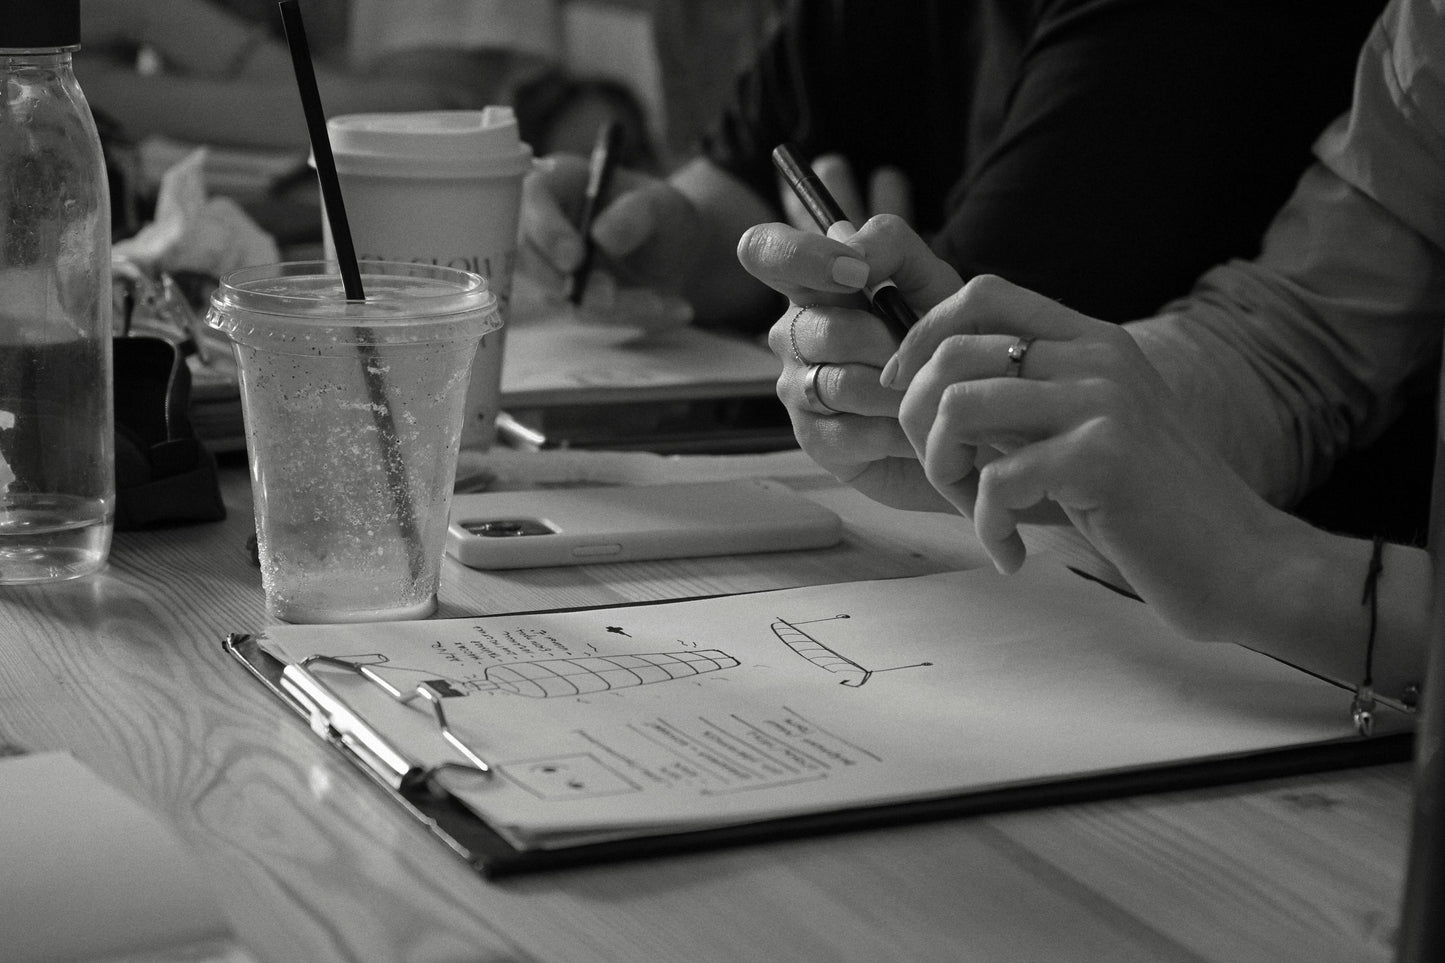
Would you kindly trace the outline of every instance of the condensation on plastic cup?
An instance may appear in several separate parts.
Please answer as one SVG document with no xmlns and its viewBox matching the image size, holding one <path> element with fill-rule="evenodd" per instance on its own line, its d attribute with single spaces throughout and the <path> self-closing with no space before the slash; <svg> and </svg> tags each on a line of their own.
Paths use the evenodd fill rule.
<svg viewBox="0 0 1445 963">
<path fill-rule="evenodd" d="M 365 302 L 347 301 L 334 263 L 297 262 L 248 268 L 227 276 L 213 297 L 207 323 L 231 337 L 239 371 L 263 585 L 271 615 L 292 622 L 366 621 L 425 617 L 433 612 L 471 364 L 481 337 L 502 325 L 495 298 L 482 277 L 470 272 L 436 266 L 368 261 L 361 264 Z"/>
</svg>

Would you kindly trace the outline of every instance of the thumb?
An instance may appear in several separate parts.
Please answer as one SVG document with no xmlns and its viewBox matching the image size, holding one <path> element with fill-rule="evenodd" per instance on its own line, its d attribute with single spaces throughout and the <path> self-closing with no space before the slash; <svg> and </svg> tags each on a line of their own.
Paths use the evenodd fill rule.
<svg viewBox="0 0 1445 963">
<path fill-rule="evenodd" d="M 910 305 L 922 315 L 956 292 L 964 282 L 953 267 L 934 255 L 922 238 L 899 217 L 891 214 L 881 214 L 869 219 L 857 232 L 845 240 L 846 244 L 861 252 L 870 267 L 870 284 L 891 278 Z"/>
</svg>

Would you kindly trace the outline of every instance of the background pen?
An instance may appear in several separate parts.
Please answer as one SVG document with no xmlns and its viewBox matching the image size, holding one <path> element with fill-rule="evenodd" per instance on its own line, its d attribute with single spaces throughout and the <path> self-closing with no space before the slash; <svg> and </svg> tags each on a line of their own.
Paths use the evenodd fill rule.
<svg viewBox="0 0 1445 963">
<path fill-rule="evenodd" d="M 820 179 L 792 145 L 785 143 L 777 146 L 772 153 L 774 163 L 788 184 L 827 236 L 843 241 L 857 231 Z M 874 311 L 883 321 L 900 341 L 918 318 L 906 302 L 894 282 L 886 279 L 866 289 Z"/>
<path fill-rule="evenodd" d="M 588 179 L 585 190 L 582 213 L 578 228 L 582 236 L 583 256 L 571 279 L 570 302 L 580 305 L 594 256 L 594 246 L 591 236 L 592 225 L 600 209 L 601 198 L 607 189 L 616 160 L 617 151 L 622 130 L 616 120 L 607 120 L 599 127 L 591 154 Z"/>
</svg>

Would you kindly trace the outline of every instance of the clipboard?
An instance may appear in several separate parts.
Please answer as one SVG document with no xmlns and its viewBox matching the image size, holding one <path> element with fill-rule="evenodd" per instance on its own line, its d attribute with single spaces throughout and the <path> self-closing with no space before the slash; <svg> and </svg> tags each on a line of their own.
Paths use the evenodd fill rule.
<svg viewBox="0 0 1445 963">
<path fill-rule="evenodd" d="M 648 833 L 552 848 L 518 848 L 444 787 L 427 767 L 407 758 L 398 747 L 356 739 L 353 724 L 332 725 L 335 708 L 313 688 L 293 684 L 308 669 L 276 659 L 253 635 L 233 634 L 224 640 L 224 649 L 282 703 L 311 724 L 312 729 L 458 857 L 486 878 L 616 861 L 636 859 L 898 825 L 1213 786 L 1409 760 L 1413 752 L 1414 732 L 1395 731 L 1366 738 L 1349 737 L 1135 767 L 1046 778 L 878 805 L 851 806 L 705 828 Z M 444 721 L 440 717 L 436 735 L 440 746 Z M 672 604 L 648 602 L 637 608 Z"/>
</svg>

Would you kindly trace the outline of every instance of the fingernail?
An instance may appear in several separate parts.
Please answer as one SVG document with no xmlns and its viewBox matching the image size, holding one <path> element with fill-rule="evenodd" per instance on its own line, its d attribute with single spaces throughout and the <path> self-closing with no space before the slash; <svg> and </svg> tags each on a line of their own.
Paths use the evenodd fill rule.
<svg viewBox="0 0 1445 963">
<path fill-rule="evenodd" d="M 899 364 L 898 356 L 895 353 L 888 361 L 883 368 L 879 378 L 880 385 L 886 388 L 891 388 L 898 372 Z"/>
<path fill-rule="evenodd" d="M 867 263 L 859 259 L 845 256 L 840 256 L 834 260 L 831 270 L 832 280 L 841 285 L 854 289 L 862 288 L 868 280 L 869 270 Z"/>
</svg>

